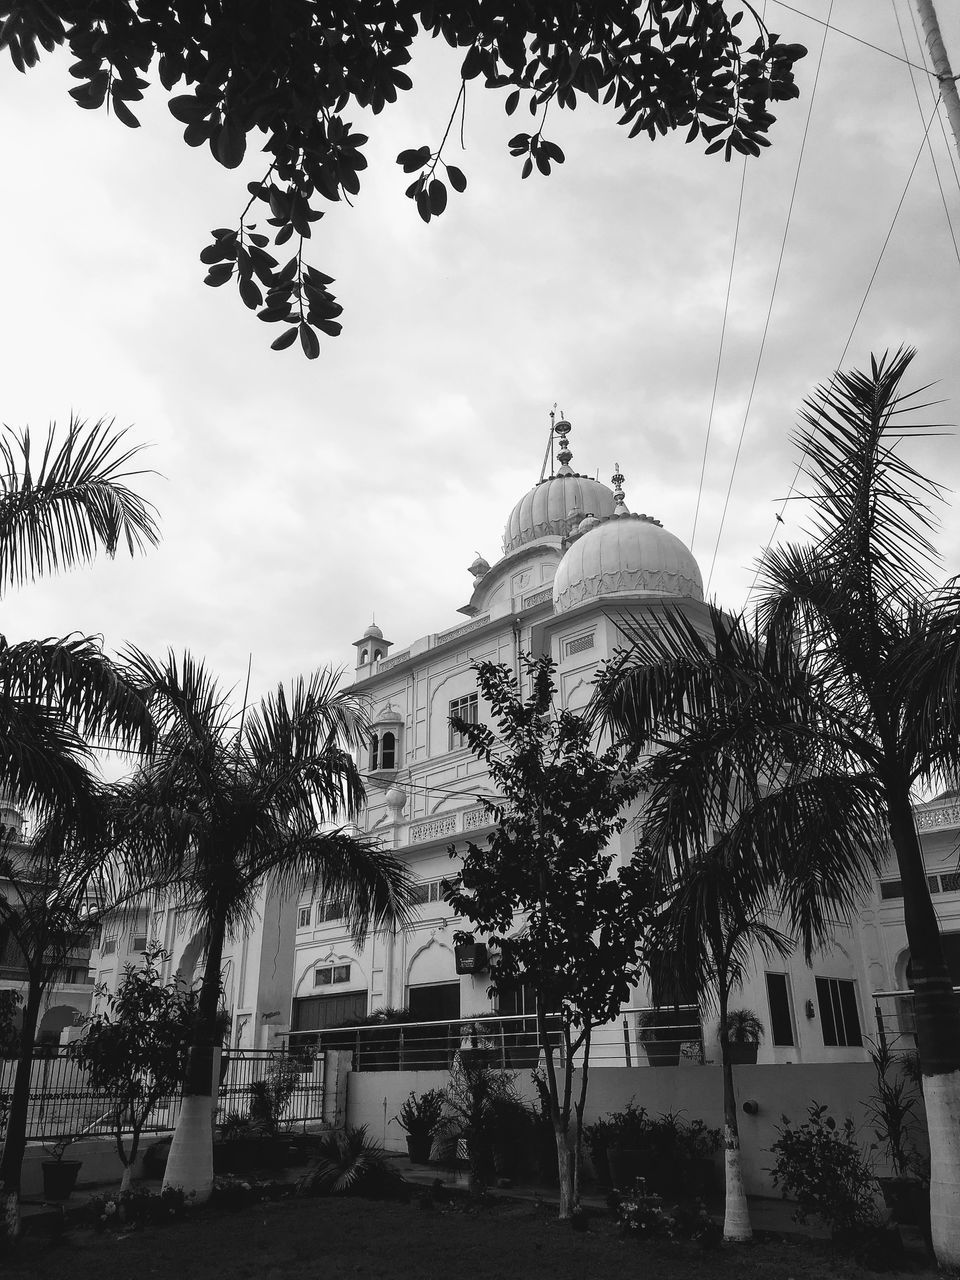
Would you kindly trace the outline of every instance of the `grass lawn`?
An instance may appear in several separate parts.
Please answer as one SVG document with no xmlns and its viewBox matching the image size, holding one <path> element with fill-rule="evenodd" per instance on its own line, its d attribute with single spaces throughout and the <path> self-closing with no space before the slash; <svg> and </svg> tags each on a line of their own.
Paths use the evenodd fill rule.
<svg viewBox="0 0 960 1280">
<path fill-rule="evenodd" d="M 857 1279 L 870 1275 L 853 1262 L 833 1255 L 826 1244 L 809 1239 L 764 1239 L 747 1246 L 725 1246 L 705 1251 L 692 1244 L 622 1238 L 610 1218 L 594 1218 L 584 1234 L 556 1221 L 554 1208 L 501 1200 L 474 1208 L 458 1203 L 443 1206 L 320 1197 L 255 1204 L 241 1212 L 208 1211 L 186 1221 L 121 1234 L 75 1229 L 58 1241 L 26 1235 L 0 1263 L 3 1280 L 140 1280 L 151 1276 L 163 1280 L 347 1280 L 435 1280 L 448 1277 L 462 1280 L 583 1280 L 604 1277 L 626 1280 L 790 1280 Z M 911 1275 L 932 1278 L 936 1273 L 913 1270 Z"/>
</svg>

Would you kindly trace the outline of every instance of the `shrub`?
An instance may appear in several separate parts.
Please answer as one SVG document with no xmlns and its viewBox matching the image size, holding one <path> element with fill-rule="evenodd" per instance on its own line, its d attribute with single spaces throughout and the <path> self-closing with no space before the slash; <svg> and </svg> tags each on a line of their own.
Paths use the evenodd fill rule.
<svg viewBox="0 0 960 1280">
<path fill-rule="evenodd" d="M 795 1128 L 784 1115 L 778 1138 L 771 1149 L 776 1158 L 772 1172 L 774 1185 L 780 1187 L 784 1196 L 792 1195 L 798 1202 L 794 1217 L 797 1222 L 806 1222 L 811 1215 L 817 1217 L 834 1232 L 857 1231 L 877 1225 L 876 1183 L 867 1159 L 857 1143 L 853 1121 L 848 1116 L 839 1127 L 824 1105 L 814 1103 L 810 1106 L 807 1120 Z"/>
<path fill-rule="evenodd" d="M 413 1090 L 399 1109 L 396 1120 L 400 1127 L 413 1137 L 432 1137 L 439 1127 L 444 1113 L 445 1092 L 440 1089 L 431 1089 L 418 1096 Z"/>
<path fill-rule="evenodd" d="M 83 1208 L 82 1219 L 96 1231 L 139 1229 L 148 1224 L 162 1224 L 184 1218 L 193 1208 L 189 1199 L 180 1188 L 170 1187 L 156 1193 L 146 1188 L 137 1187 L 109 1195 L 92 1197 Z"/>
<path fill-rule="evenodd" d="M 316 1145 L 313 1163 L 298 1185 L 298 1193 L 308 1195 L 360 1195 L 375 1198 L 388 1198 L 402 1194 L 405 1184 L 382 1147 L 368 1139 L 366 1125 L 356 1127 L 348 1126 L 342 1131 L 324 1136 Z"/>
<path fill-rule="evenodd" d="M 662 1197 L 655 1193 L 647 1194 L 644 1180 L 640 1178 L 630 1191 L 612 1194 L 611 1201 L 622 1234 L 644 1238 L 662 1237 L 673 1238 L 675 1234 L 675 1219 L 665 1211 Z"/>
</svg>

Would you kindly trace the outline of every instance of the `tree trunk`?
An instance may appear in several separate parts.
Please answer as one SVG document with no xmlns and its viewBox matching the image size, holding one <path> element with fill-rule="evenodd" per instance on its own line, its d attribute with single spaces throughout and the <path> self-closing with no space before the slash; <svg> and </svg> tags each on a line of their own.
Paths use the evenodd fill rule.
<svg viewBox="0 0 960 1280">
<path fill-rule="evenodd" d="M 206 1203 L 212 1192 L 213 1186 L 214 1044 L 216 1033 L 216 1019 L 220 990 L 220 974 L 225 930 L 222 919 L 209 924 L 204 972 L 198 1004 L 197 1031 L 189 1056 L 181 1107 L 164 1175 L 163 1187 L 178 1187 L 197 1204 Z"/>
<path fill-rule="evenodd" d="M 11 1237 L 19 1234 L 20 1226 L 19 1199 L 21 1173 L 26 1144 L 27 1122 L 36 1031 L 43 992 L 42 984 L 30 979 L 20 1035 L 20 1047 L 7 1120 L 7 1125 L 0 1165 L 0 1185 L 4 1202 L 4 1222 L 6 1234 Z"/>
<path fill-rule="evenodd" d="M 721 992 L 719 1036 L 724 1092 L 724 1146 L 725 1202 L 724 1239 L 730 1241 L 745 1241 L 753 1238 L 742 1174 L 742 1161 L 738 1125 L 737 1104 L 732 1065 L 729 1050 L 729 1036 L 726 1023 L 728 1009 L 726 992 Z"/>
<path fill-rule="evenodd" d="M 952 1269 L 960 1268 L 960 1004 L 954 994 L 926 876 L 921 845 L 916 830 L 908 794 L 887 785 L 889 827 L 904 891 L 904 918 L 909 947 L 918 1045 L 931 1157 L 930 1207 L 933 1248 L 939 1266 Z"/>
<path fill-rule="evenodd" d="M 132 1181 L 132 1164 L 124 1164 L 120 1188 L 120 1193 L 122 1194 L 130 1189 Z"/>
<path fill-rule="evenodd" d="M 554 1128 L 558 1157 L 559 1193 L 559 1220 L 568 1220 L 572 1218 L 574 1207 L 574 1155 L 569 1142 L 569 1125 L 564 1127 L 559 1116 L 554 1121 Z"/>
</svg>

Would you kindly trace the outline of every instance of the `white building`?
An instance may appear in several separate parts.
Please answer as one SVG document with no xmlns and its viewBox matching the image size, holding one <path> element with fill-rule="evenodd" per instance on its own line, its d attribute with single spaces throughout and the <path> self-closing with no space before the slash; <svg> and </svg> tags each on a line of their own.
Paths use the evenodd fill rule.
<svg viewBox="0 0 960 1280">
<path fill-rule="evenodd" d="M 652 617 L 666 607 L 683 610 L 694 622 L 705 617 L 701 573 L 690 551 L 653 517 L 628 511 L 619 472 L 609 486 L 572 470 L 567 423 L 557 422 L 559 468 L 523 494 L 507 518 L 502 555 L 492 566 L 480 557 L 470 567 L 472 590 L 459 611 L 466 620 L 398 648 L 372 624 L 356 642 L 355 690 L 369 699 L 373 722 L 365 769 L 369 799 L 360 826 L 404 858 L 419 886 L 415 925 L 409 933 L 380 933 L 355 949 L 335 903 L 306 897 L 294 902 L 264 897 L 255 927 L 225 950 L 224 987 L 234 1046 L 264 1047 L 285 1035 L 335 1027 L 378 1010 L 406 1008 L 419 1021 L 455 1020 L 482 1013 L 523 1014 L 523 995 L 490 1000 L 487 974 L 457 974 L 452 934 L 464 925 L 443 901 L 440 883 L 453 872 L 450 845 L 484 838 L 490 828 L 479 798 L 488 792 L 486 773 L 450 725 L 450 716 L 483 721 L 489 714 L 477 692 L 473 662 L 498 661 L 518 671 L 520 653 L 554 656 L 561 705 L 577 711 L 588 703 L 594 671 L 619 642 L 614 616 L 622 609 Z M 873 992 L 904 989 L 908 957 L 900 902 L 892 862 L 853 929 L 838 922 L 833 945 L 807 966 L 798 952 L 785 961 L 759 963 L 733 1004 L 755 1010 L 766 1028 L 760 1062 L 847 1061 L 865 1059 L 864 1037 L 876 1035 Z M 194 980 L 203 944 L 189 916 L 158 905 L 113 935 L 107 928 L 93 962 L 96 978 L 114 987 L 124 964 L 135 960 L 147 938 L 161 942 L 172 956 L 166 971 Z M 960 984 L 960 879 L 957 868 L 960 803 L 954 794 L 918 808 L 918 823 L 956 982 Z M 637 835 L 629 825 L 618 839 L 618 857 L 629 858 Z M 885 1008 L 909 1032 L 909 1009 L 890 998 Z M 629 1015 L 629 1038 L 638 1057 L 635 1015 Z M 619 1025 L 607 1039 L 620 1052 L 624 1042 Z M 646 992 L 637 992 L 636 1007 L 650 1003 Z M 706 1024 L 708 1057 L 715 1027 Z"/>
<path fill-rule="evenodd" d="M 368 802 L 361 827 L 403 857 L 417 882 L 420 899 L 412 932 L 376 936 L 358 951 L 349 940 L 335 904 L 305 898 L 298 904 L 291 1027 L 297 1033 L 330 1027 L 383 1008 L 406 1007 L 417 1020 L 457 1019 L 476 1013 L 522 1013 L 523 996 L 490 1000 L 487 975 L 457 975 L 453 931 L 465 927 L 442 901 L 441 879 L 451 875 L 450 844 L 483 837 L 489 829 L 479 797 L 488 789 L 485 772 L 450 725 L 450 716 L 483 721 L 489 713 L 478 694 L 472 665 L 477 659 L 505 663 L 518 673 L 520 653 L 553 655 L 561 705 L 575 711 L 587 705 L 597 664 L 611 655 L 620 637 L 614 618 L 621 609 L 650 618 L 666 608 L 683 610 L 695 623 L 706 616 L 700 571 L 689 549 L 653 517 L 628 511 L 620 473 L 613 475 L 612 488 L 572 470 L 568 423 L 557 422 L 559 470 L 535 484 L 516 504 L 506 522 L 502 555 L 492 566 L 480 558 L 469 567 L 474 580 L 469 600 L 458 610 L 470 620 L 422 637 L 399 650 L 373 625 L 357 640 L 356 691 L 368 697 L 374 720 L 367 764 Z M 809 968 L 799 955 L 759 967 L 733 1003 L 758 1013 L 767 1030 L 759 1061 L 862 1060 L 864 1035 L 873 1033 L 871 986 L 892 982 L 895 966 L 876 969 L 872 948 L 867 962 L 856 931 L 837 924 L 835 945 Z M 629 825 L 619 839 L 618 857 L 629 858 L 637 836 Z M 632 1014 L 627 1029 L 636 1052 L 636 1021 Z M 608 1037 L 624 1052 L 620 1025 Z M 635 1006 L 650 1003 L 646 993 L 638 992 Z"/>
</svg>

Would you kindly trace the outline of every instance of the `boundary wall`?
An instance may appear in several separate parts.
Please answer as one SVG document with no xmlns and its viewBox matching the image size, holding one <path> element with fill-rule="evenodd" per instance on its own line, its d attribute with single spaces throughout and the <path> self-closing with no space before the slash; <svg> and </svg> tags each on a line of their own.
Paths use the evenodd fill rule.
<svg viewBox="0 0 960 1280">
<path fill-rule="evenodd" d="M 734 1067 L 745 1186 L 749 1195 L 779 1196 L 770 1176 L 770 1149 L 784 1114 L 795 1124 L 803 1120 L 812 1102 L 825 1104 L 838 1122 L 849 1115 L 855 1123 L 864 1151 L 876 1140 L 864 1106 L 876 1087 L 872 1063 L 838 1063 L 745 1065 Z M 653 1116 L 678 1111 L 688 1120 L 699 1118 L 712 1127 L 722 1126 L 722 1074 L 719 1065 L 691 1065 L 656 1068 L 599 1067 L 590 1072 L 584 1123 L 592 1123 L 632 1101 Z M 405 1134 L 394 1117 L 409 1094 L 447 1086 L 449 1075 L 446 1071 L 348 1073 L 346 1119 L 349 1125 L 366 1124 L 371 1138 L 392 1151 L 406 1151 Z M 515 1080 L 520 1095 L 533 1104 L 536 1094 L 529 1071 L 517 1073 Z M 756 1103 L 756 1114 L 743 1112 L 744 1102 Z M 878 1174 L 886 1171 L 879 1157 L 874 1162 Z M 574 1073 L 574 1091 L 579 1087 L 580 1071 Z"/>
</svg>

